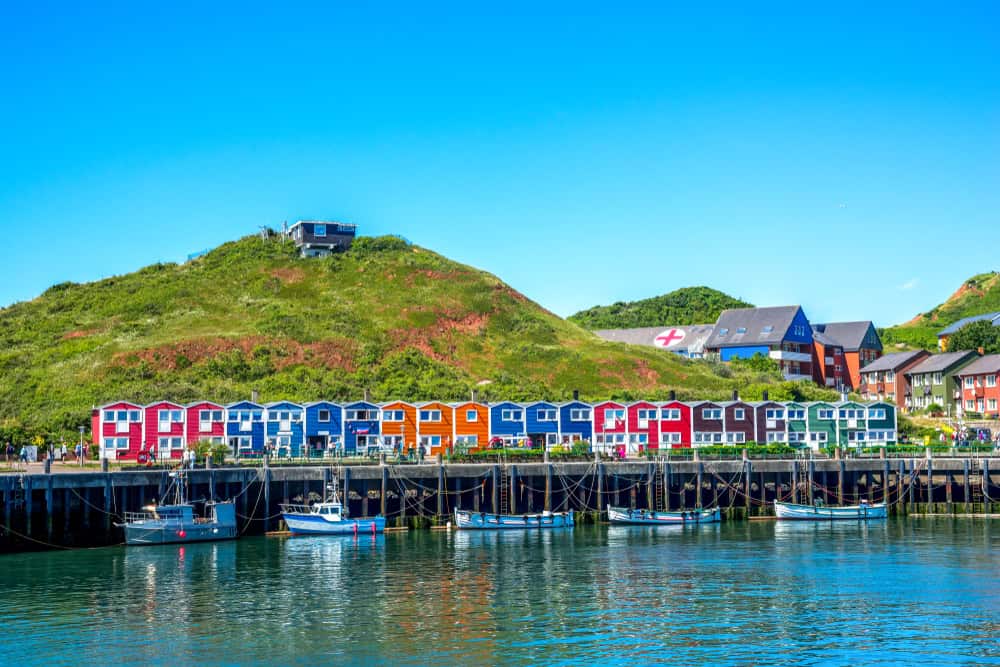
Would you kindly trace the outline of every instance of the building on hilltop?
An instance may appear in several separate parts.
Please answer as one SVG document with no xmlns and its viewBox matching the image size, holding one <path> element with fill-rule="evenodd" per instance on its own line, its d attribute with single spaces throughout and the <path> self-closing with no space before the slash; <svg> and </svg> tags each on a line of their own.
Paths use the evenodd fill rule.
<svg viewBox="0 0 1000 667">
<path fill-rule="evenodd" d="M 993 312 L 964 318 L 947 327 L 938 333 L 938 350 L 944 352 L 948 350 L 948 339 L 955 333 L 969 324 L 979 321 L 988 321 L 992 322 L 993 326 L 1000 327 L 1000 312 Z"/>
<path fill-rule="evenodd" d="M 714 328 L 714 324 L 636 328 L 626 329 L 596 330 L 594 334 L 603 339 L 613 342 L 650 346 L 667 350 L 688 358 L 702 358 L 704 354 L 704 346 Z"/>
<path fill-rule="evenodd" d="M 817 330 L 814 325 L 813 330 L 813 360 L 814 378 L 818 384 L 842 391 L 850 388 L 850 378 L 846 370 L 845 352 L 843 346 L 837 341 Z"/>
<path fill-rule="evenodd" d="M 720 315 L 705 345 L 706 354 L 718 356 L 722 361 L 751 358 L 757 353 L 775 360 L 785 378 L 791 380 L 814 379 L 813 364 L 813 339 L 812 328 L 800 306 L 726 309 Z"/>
<path fill-rule="evenodd" d="M 956 408 L 960 397 L 955 381 L 955 374 L 979 358 L 979 354 L 974 351 L 959 351 L 932 355 L 904 373 L 908 376 L 910 391 L 905 395 L 904 406 L 910 412 L 926 408 L 932 405 L 940 405 L 948 416 L 957 414 Z"/>
<path fill-rule="evenodd" d="M 969 416 L 969 413 L 977 413 L 987 418 L 1000 418 L 1000 354 L 983 356 L 954 374 L 961 387 L 960 416 Z"/>
<path fill-rule="evenodd" d="M 299 220 L 286 230 L 286 235 L 293 240 L 303 257 L 320 257 L 349 249 L 356 235 L 357 225 L 326 221 L 303 221 Z"/>
<path fill-rule="evenodd" d="M 814 335 L 818 332 L 842 348 L 844 385 L 853 390 L 861 385 L 861 369 L 882 356 L 883 346 L 876 329 L 871 321 L 855 321 L 818 324 L 813 325 Z M 827 384 L 825 375 L 821 384 Z M 823 356 L 817 355 L 823 360 Z"/>
<path fill-rule="evenodd" d="M 889 401 L 902 408 L 905 403 L 905 397 L 911 390 L 906 373 L 931 355 L 927 351 L 918 350 L 888 354 L 881 357 L 864 368 L 861 374 L 861 383 L 857 389 L 865 400 L 874 401 Z"/>
</svg>

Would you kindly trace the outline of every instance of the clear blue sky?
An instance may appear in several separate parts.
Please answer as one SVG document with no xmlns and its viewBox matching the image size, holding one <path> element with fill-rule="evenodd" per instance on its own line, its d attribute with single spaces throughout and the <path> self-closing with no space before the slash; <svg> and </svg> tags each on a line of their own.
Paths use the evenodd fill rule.
<svg viewBox="0 0 1000 667">
<path fill-rule="evenodd" d="M 184 256 L 288 219 L 327 218 L 358 223 L 365 234 L 396 233 L 458 260 L 490 271 L 561 316 L 595 304 L 648 297 L 691 284 L 706 284 L 761 305 L 802 303 L 813 321 L 864 318 L 891 325 L 941 301 L 969 275 L 1000 268 L 1000 10 L 996 3 L 829 3 L 830 9 L 771 3 L 715 4 L 711 10 L 622 3 L 409 3 L 368 8 L 356 3 L 181 4 L 127 2 L 116 5 L 7 3 L 0 10 L 0 226 L 0 305 L 31 298 L 55 282 L 92 280 Z"/>
</svg>

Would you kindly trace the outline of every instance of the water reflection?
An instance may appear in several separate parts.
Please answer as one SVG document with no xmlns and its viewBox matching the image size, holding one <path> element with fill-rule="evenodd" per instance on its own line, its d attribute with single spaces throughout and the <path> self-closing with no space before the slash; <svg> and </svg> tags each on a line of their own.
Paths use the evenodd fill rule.
<svg viewBox="0 0 1000 667">
<path fill-rule="evenodd" d="M 147 663 L 166 660 L 182 664 L 280 663 L 491 664 L 760 663 L 874 664 L 878 661 L 983 664 L 997 659 L 995 605 L 1000 596 L 1000 534 L 988 521 L 892 521 L 875 523 L 742 523 L 666 529 L 580 526 L 573 530 L 429 533 L 283 539 L 256 538 L 224 543 L 10 556 L 0 559 L 0 611 L 9 632 L 1 653 L 5 664 Z"/>
</svg>

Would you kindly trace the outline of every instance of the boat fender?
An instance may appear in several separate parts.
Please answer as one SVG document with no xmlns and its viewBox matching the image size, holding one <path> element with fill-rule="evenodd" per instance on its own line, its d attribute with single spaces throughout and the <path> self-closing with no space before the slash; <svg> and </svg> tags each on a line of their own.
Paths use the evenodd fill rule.
<svg viewBox="0 0 1000 667">
<path fill-rule="evenodd" d="M 177 532 L 178 537 L 182 539 L 186 537 L 186 531 L 182 529 L 181 529 L 177 531 Z"/>
<path fill-rule="evenodd" d="M 148 452 L 140 451 L 137 457 L 137 462 L 140 464 L 148 464 L 149 460 Z"/>
</svg>

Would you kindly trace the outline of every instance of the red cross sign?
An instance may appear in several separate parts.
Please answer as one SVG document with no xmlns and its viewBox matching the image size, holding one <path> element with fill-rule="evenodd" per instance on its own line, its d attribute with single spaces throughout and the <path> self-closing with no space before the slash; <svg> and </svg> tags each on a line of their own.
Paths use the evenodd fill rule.
<svg viewBox="0 0 1000 667">
<path fill-rule="evenodd" d="M 656 346 L 666 348 L 671 347 L 679 343 L 684 339 L 686 334 L 682 329 L 673 328 L 663 332 L 655 338 L 654 342 Z"/>
</svg>

